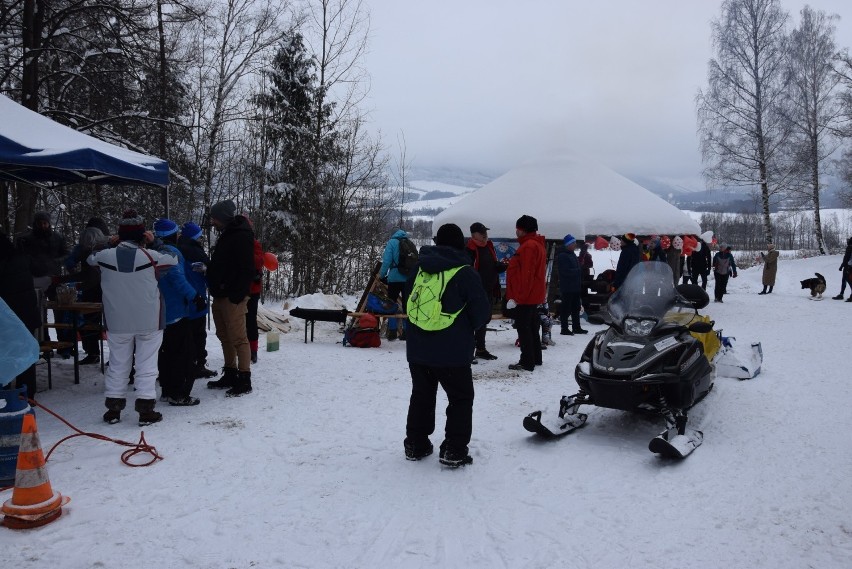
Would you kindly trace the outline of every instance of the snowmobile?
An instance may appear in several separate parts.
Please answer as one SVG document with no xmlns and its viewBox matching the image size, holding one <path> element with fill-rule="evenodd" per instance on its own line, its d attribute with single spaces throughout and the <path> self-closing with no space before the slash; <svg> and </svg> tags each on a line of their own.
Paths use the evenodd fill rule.
<svg viewBox="0 0 852 569">
<path fill-rule="evenodd" d="M 663 416 L 668 427 L 648 444 L 652 452 L 669 457 L 684 458 L 703 442 L 703 433 L 687 425 L 687 411 L 713 388 L 715 369 L 711 362 L 715 353 L 707 353 L 704 343 L 694 336 L 716 338 L 711 320 L 697 313 L 710 302 L 706 292 L 695 284 L 674 286 L 672 270 L 665 262 L 645 262 L 634 266 L 623 284 L 612 296 L 601 312 L 589 318 L 609 326 L 591 339 L 575 369 L 575 378 L 580 390 L 575 395 L 561 397 L 557 416 L 548 417 L 537 411 L 528 415 L 523 423 L 526 430 L 545 436 L 561 436 L 583 426 L 589 415 L 578 411 L 583 404 L 619 410 L 650 412 Z M 718 341 L 708 343 L 718 349 Z"/>
</svg>

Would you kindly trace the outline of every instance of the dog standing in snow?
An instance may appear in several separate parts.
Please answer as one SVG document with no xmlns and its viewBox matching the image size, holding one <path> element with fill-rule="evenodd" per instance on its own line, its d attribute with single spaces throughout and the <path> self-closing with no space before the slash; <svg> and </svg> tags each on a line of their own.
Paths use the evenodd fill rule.
<svg viewBox="0 0 852 569">
<path fill-rule="evenodd" d="M 807 279 L 800 281 L 802 290 L 809 289 L 811 298 L 817 300 L 823 300 L 822 296 L 826 289 L 826 279 L 820 273 L 815 273 L 816 277 Z"/>
</svg>

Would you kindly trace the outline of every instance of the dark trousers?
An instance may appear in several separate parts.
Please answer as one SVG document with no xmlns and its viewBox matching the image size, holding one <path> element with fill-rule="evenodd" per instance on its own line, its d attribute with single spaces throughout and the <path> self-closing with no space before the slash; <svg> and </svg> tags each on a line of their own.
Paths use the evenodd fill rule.
<svg viewBox="0 0 852 569">
<path fill-rule="evenodd" d="M 842 273 L 843 278 L 842 281 L 842 287 L 840 292 L 840 296 L 844 295 L 847 284 L 847 282 L 852 283 L 852 271 L 845 269 Z M 849 285 L 852 287 L 852 284 Z"/>
<path fill-rule="evenodd" d="M 486 350 L 486 345 L 485 341 L 487 329 L 487 323 L 479 329 L 474 332 L 475 344 L 476 350 Z M 493 308 L 496 301 L 494 297 L 489 296 L 489 306 Z M 488 322 L 491 321 L 490 317 Z"/>
<path fill-rule="evenodd" d="M 388 296 L 392 301 L 397 301 L 401 298 L 402 312 L 406 312 L 407 297 L 404 293 L 405 282 L 389 282 L 387 286 Z M 388 330 L 397 330 L 399 323 L 397 318 L 388 318 Z M 405 328 L 407 322 L 403 322 L 403 331 Z"/>
<path fill-rule="evenodd" d="M 474 390 L 471 370 L 470 366 L 442 368 L 415 364 L 409 364 L 412 381 L 412 388 L 406 426 L 406 438 L 416 445 L 425 445 L 426 439 L 435 431 L 435 413 L 437 390 L 439 383 L 447 395 L 448 405 L 446 409 L 445 442 L 447 447 L 460 451 L 466 451 L 471 438 L 472 428 L 472 410 L 474 398 Z"/>
<path fill-rule="evenodd" d="M 537 305 L 522 305 L 518 304 L 514 310 L 514 319 L 517 330 L 521 353 L 519 362 L 524 368 L 532 370 L 536 365 L 542 365 L 542 359 L 541 340 L 539 335 L 540 321 Z"/>
<path fill-rule="evenodd" d="M 194 382 L 194 367 L 193 356 L 195 352 L 193 346 L 190 320 L 183 318 L 165 328 L 158 358 L 158 371 L 160 384 L 165 395 L 170 397 L 181 398 L 189 396 Z"/>
<path fill-rule="evenodd" d="M 580 320 L 581 294 L 578 292 L 561 292 L 562 304 L 560 312 L 560 323 L 562 330 L 568 330 L 568 320 L 570 315 L 573 329 L 576 330 L 581 328 Z"/>
<path fill-rule="evenodd" d="M 202 316 L 194 319 L 188 319 L 189 325 L 189 331 L 193 341 L 193 361 L 194 365 L 200 368 L 205 367 L 207 362 L 206 339 L 207 335 L 206 328 L 206 316 Z"/>
<path fill-rule="evenodd" d="M 259 335 L 257 323 L 257 314 L 260 295 L 259 293 L 255 294 L 251 294 L 247 303 L 246 324 L 246 329 L 247 337 L 250 343 L 252 351 L 257 351 Z"/>
<path fill-rule="evenodd" d="M 707 286 L 708 277 L 707 274 L 701 273 L 702 274 L 693 276 L 693 284 L 698 284 L 698 279 L 700 276 L 701 282 L 701 286 L 703 290 L 706 290 Z"/>
<path fill-rule="evenodd" d="M 726 293 L 726 289 L 729 278 L 729 274 L 722 275 L 718 273 L 714 274 L 715 279 L 714 296 L 716 300 L 721 300 Z"/>
</svg>

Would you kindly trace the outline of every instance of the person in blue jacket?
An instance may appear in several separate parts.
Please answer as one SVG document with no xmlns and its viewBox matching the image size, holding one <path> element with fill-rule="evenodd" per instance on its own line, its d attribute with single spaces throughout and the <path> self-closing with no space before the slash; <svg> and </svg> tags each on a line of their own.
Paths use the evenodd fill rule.
<svg viewBox="0 0 852 569">
<path fill-rule="evenodd" d="M 208 285 L 206 275 L 207 266 L 210 260 L 201 242 L 203 235 L 201 228 L 195 223 L 188 221 L 181 228 L 177 244 L 184 258 L 183 269 L 188 281 L 200 296 L 207 299 L 207 291 Z M 207 368 L 206 333 L 206 323 L 209 307 L 205 305 L 200 311 L 191 306 L 187 317 L 193 341 L 194 352 L 193 361 L 196 378 L 211 378 L 216 376 L 217 372 Z"/>
<path fill-rule="evenodd" d="M 185 259 L 177 246 L 178 226 L 174 221 L 167 219 L 158 219 L 154 224 L 154 235 L 163 242 L 159 251 L 176 256 L 178 261 L 174 267 L 160 277 L 159 286 L 166 308 L 166 327 L 163 334 L 163 340 L 159 351 L 158 364 L 159 379 L 162 390 L 161 401 L 165 401 L 174 406 L 189 406 L 198 404 L 200 399 L 190 396 L 196 375 L 195 371 L 193 338 L 189 315 L 206 310 L 206 300 L 188 281 L 184 271 Z"/>
<path fill-rule="evenodd" d="M 404 286 L 409 276 L 404 274 L 398 269 L 400 246 L 400 240 L 410 237 L 403 229 L 398 229 L 392 235 L 385 247 L 382 257 L 382 262 L 379 272 L 380 279 L 387 285 L 388 297 L 396 303 L 401 296 L 403 308 L 408 300 L 404 292 Z M 389 318 L 386 338 L 391 341 L 397 340 L 398 318 Z M 405 323 L 402 330 L 399 334 L 399 339 L 405 340 Z"/>
<path fill-rule="evenodd" d="M 582 329 L 580 322 L 581 294 L 581 284 L 582 274 L 578 259 L 575 253 L 577 242 L 573 235 L 569 234 L 563 238 L 563 247 L 557 251 L 556 258 L 562 307 L 560 313 L 561 335 L 587 334 L 587 330 Z M 568 326 L 568 321 L 569 313 L 572 321 L 572 330 Z"/>
</svg>

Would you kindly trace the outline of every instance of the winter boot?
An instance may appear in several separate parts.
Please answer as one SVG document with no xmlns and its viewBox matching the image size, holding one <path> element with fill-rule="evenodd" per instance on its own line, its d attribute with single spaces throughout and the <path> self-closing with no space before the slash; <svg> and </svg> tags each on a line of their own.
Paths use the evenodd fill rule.
<svg viewBox="0 0 852 569">
<path fill-rule="evenodd" d="M 234 368 L 224 367 L 222 377 L 218 380 L 212 381 L 208 381 L 207 386 L 210 389 L 228 389 L 234 386 L 237 378 L 238 371 Z"/>
<path fill-rule="evenodd" d="M 773 291 L 774 286 L 770 286 L 769 285 L 767 294 L 771 294 Z"/>
<path fill-rule="evenodd" d="M 211 378 L 217 376 L 218 372 L 211 370 L 206 367 L 206 363 L 201 363 L 194 368 L 193 373 L 194 378 Z"/>
<path fill-rule="evenodd" d="M 832 298 L 832 299 L 837 300 L 844 300 L 844 296 L 842 293 L 837 295 L 833 297 Z"/>
<path fill-rule="evenodd" d="M 233 386 L 226 393 L 226 397 L 238 397 L 252 392 L 251 377 L 251 371 L 239 371 Z"/>
<path fill-rule="evenodd" d="M 389 341 L 393 341 L 397 339 L 397 330 L 395 329 L 391 329 L 389 326 L 386 333 L 386 339 Z"/>
<path fill-rule="evenodd" d="M 115 424 L 120 422 L 120 414 L 126 405 L 126 400 L 123 398 L 106 398 L 105 405 L 108 410 L 103 416 L 104 421 L 110 424 Z"/>
<path fill-rule="evenodd" d="M 546 346 L 554 346 L 556 345 L 554 341 L 552 339 L 551 334 L 550 332 L 546 332 L 542 334 L 542 346 L 544 350 Z"/>
<path fill-rule="evenodd" d="M 441 446 L 439 456 L 439 462 L 442 464 L 451 468 L 457 468 L 461 466 L 468 465 L 473 463 L 473 459 L 468 453 L 467 447 L 457 449 L 449 446 L 445 442 Z"/>
<path fill-rule="evenodd" d="M 139 426 L 145 426 L 162 421 L 162 414 L 153 410 L 157 401 L 154 399 L 137 399 L 135 402 L 135 409 L 139 414 Z"/>
<path fill-rule="evenodd" d="M 483 348 L 481 349 L 477 349 L 475 353 L 475 357 L 480 359 L 487 360 L 494 360 L 498 359 L 496 355 L 491 354 L 487 349 Z"/>
<path fill-rule="evenodd" d="M 422 444 L 417 444 L 409 439 L 407 437 L 404 441 L 404 447 L 406 460 L 413 461 L 417 461 L 430 455 L 433 453 L 433 446 L 427 438 Z"/>
</svg>

